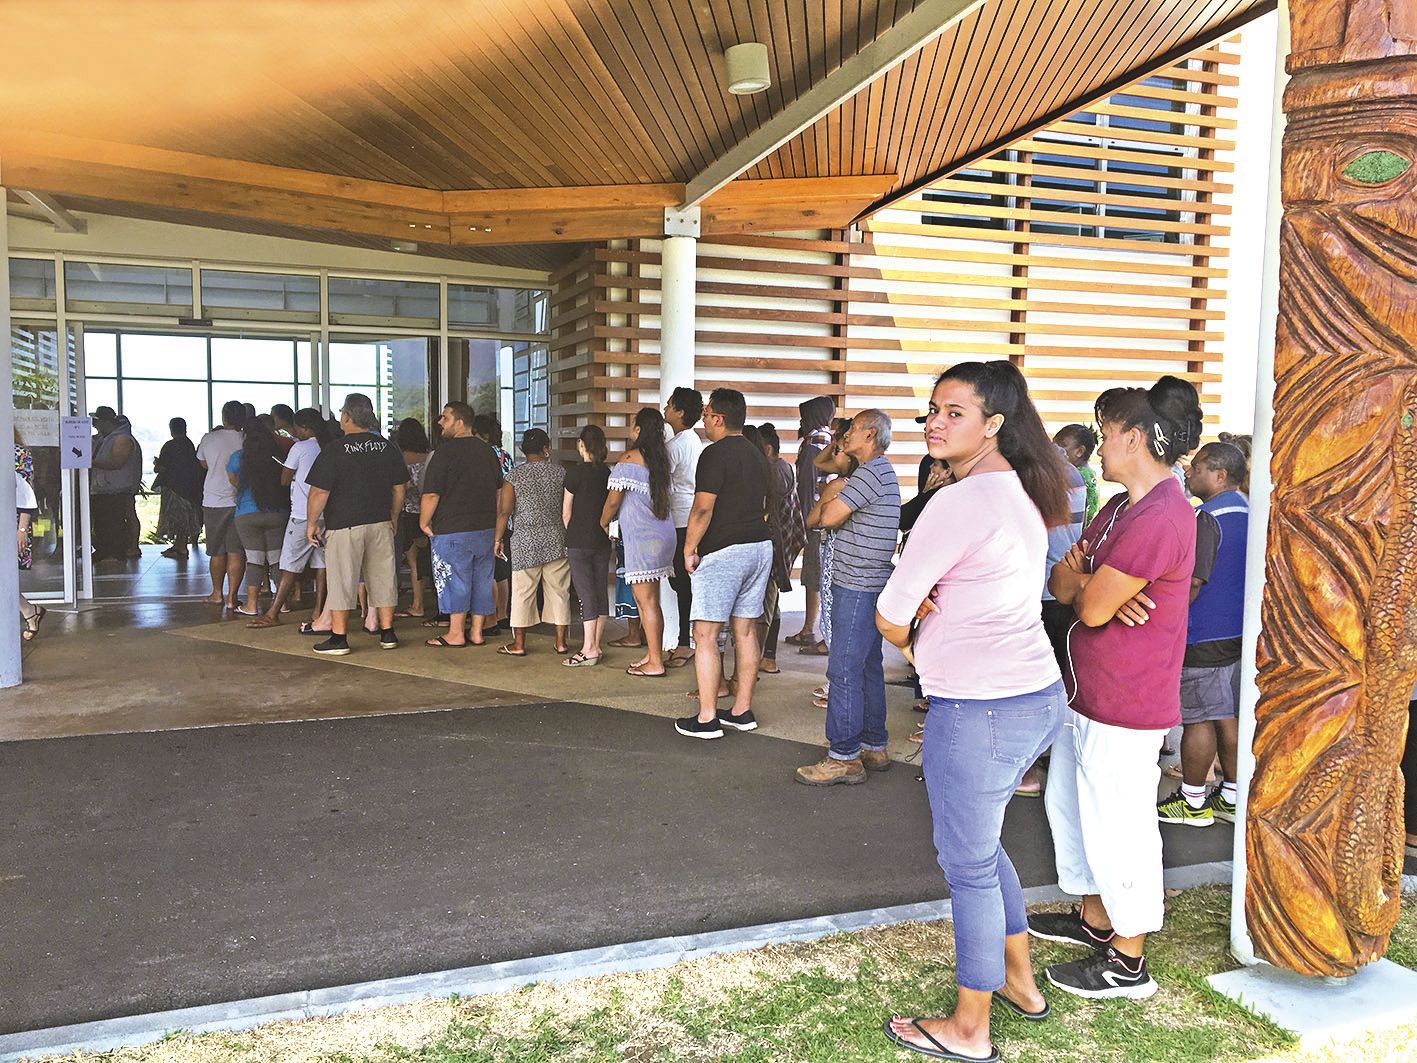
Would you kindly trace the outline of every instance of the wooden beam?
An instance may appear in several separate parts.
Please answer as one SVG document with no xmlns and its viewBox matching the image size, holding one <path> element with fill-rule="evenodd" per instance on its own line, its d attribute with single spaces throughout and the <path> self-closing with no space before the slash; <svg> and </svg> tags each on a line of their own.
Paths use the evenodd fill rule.
<svg viewBox="0 0 1417 1063">
<path fill-rule="evenodd" d="M 74 195 L 132 204 L 446 246 L 484 246 L 527 243 L 578 242 L 660 236 L 664 209 L 680 200 L 685 186 L 675 183 L 547 188 L 440 191 L 208 157 L 179 152 L 48 134 L 6 134 L 0 144 L 0 154 L 12 183 L 42 195 Z M 843 177 L 744 181 L 727 186 L 711 198 L 703 210 L 703 235 L 843 225 L 893 185 L 890 174 Z"/>
</svg>

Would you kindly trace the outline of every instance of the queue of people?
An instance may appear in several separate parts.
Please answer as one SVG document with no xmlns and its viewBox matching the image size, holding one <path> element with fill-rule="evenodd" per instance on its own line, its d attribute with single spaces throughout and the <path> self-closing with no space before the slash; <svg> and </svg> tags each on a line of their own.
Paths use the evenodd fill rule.
<svg viewBox="0 0 1417 1063">
<path fill-rule="evenodd" d="M 548 433 L 531 428 L 519 440 L 520 464 L 500 449 L 501 426 L 458 401 L 443 408 L 436 447 L 416 421 L 384 439 L 367 396 L 347 395 L 336 434 L 317 410 L 273 412 L 276 433 L 234 402 L 194 449 L 213 583 L 212 596 L 266 628 L 278 624 L 288 593 L 308 568 L 320 575 L 306 633 L 318 654 L 349 654 L 349 614 L 360 608 L 379 648 L 394 649 L 400 559 L 415 585 L 407 617 L 428 616 L 420 586 L 422 551 L 437 603 L 432 650 L 485 645 L 506 617 L 512 636 L 496 652 L 526 658 L 528 629 L 549 623 L 563 668 L 602 666 L 611 611 L 632 601 L 642 653 L 623 669 L 628 678 L 654 680 L 693 662 L 695 712 L 673 722 L 677 734 L 703 740 L 758 728 L 753 697 L 759 672 L 774 673 L 779 640 L 827 661 L 816 701 L 825 712 L 826 755 L 793 776 L 807 786 L 859 785 L 889 766 L 883 645 L 889 641 L 910 660 L 918 684 L 923 770 L 938 856 L 953 899 L 959 999 L 948 1018 L 891 1018 L 883 1032 L 897 1045 L 956 1058 L 990 1059 L 989 1010 L 993 998 L 1030 1021 L 1050 1014 L 1029 959 L 1029 935 L 1082 947 L 1080 958 L 1046 969 L 1049 984 L 1082 997 L 1148 997 L 1158 988 L 1146 966 L 1145 939 L 1163 925 L 1161 823 L 1201 826 L 1235 818 L 1240 643 L 1248 514 L 1248 437 L 1233 436 L 1200 447 L 1201 410 L 1194 386 L 1169 375 L 1150 388 L 1112 388 L 1096 400 L 1096 426 L 1066 425 L 1050 439 L 1017 367 L 995 361 L 959 363 L 939 375 L 931 395 L 915 497 L 904 504 L 890 451 L 893 421 L 879 409 L 840 419 L 830 397 L 802 403 L 795 461 L 785 460 L 775 427 L 751 425 L 741 391 L 674 389 L 661 409 L 639 409 L 613 463 L 603 428 L 583 427 L 569 468 L 552 460 Z M 1018 876 L 1000 842 L 1004 811 L 1014 796 L 1044 798 L 1061 888 L 1081 901 L 1068 913 L 1026 914 Z M 197 483 L 179 473 L 186 427 L 173 423 L 173 453 L 161 456 L 165 520 L 192 540 Z M 807 608 L 801 630 L 780 640 L 780 600 L 800 559 Z M 1158 802 L 1159 751 L 1174 726 L 1182 725 L 1180 789 Z M 105 460 L 119 473 L 133 460 L 118 421 Z M 1116 495 L 1106 500 L 1089 462 L 1095 451 Z M 277 567 L 281 582 L 266 612 L 256 608 Z M 579 608 L 581 644 L 571 646 L 572 593 Z M 666 606 L 679 614 L 666 638 Z"/>
</svg>

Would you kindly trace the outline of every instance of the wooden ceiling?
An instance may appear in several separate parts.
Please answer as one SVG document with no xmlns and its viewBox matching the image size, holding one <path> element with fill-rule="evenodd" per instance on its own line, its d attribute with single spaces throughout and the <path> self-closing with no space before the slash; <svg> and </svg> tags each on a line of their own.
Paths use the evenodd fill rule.
<svg viewBox="0 0 1417 1063">
<path fill-rule="evenodd" d="M 51 39 L 55 26 L 64 26 L 64 63 L 8 63 L 0 72 L 0 175 L 7 182 L 128 214 L 346 235 L 359 240 L 402 236 L 456 257 L 552 266 L 571 257 L 576 241 L 646 235 L 688 181 L 905 17 L 918 0 L 350 0 L 335 5 L 288 0 L 91 3 L 85 0 L 3 4 L 0 31 L 14 55 Z M 934 40 L 767 155 L 705 205 L 706 232 L 837 225 L 1145 74 L 1274 6 L 1274 0 L 985 0 Z M 764 93 L 739 98 L 724 88 L 724 48 L 749 39 L 767 44 L 775 81 Z"/>
</svg>

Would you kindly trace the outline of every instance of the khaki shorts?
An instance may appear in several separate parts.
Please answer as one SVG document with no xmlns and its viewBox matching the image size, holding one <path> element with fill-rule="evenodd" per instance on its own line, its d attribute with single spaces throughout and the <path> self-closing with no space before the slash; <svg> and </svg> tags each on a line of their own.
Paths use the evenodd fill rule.
<svg viewBox="0 0 1417 1063">
<path fill-rule="evenodd" d="M 327 607 L 332 610 L 349 611 L 358 608 L 357 590 L 362 575 L 371 608 L 389 608 L 397 606 L 398 592 L 393 528 L 388 520 L 376 523 L 325 531 L 325 556 L 327 571 Z"/>
<path fill-rule="evenodd" d="M 513 571 L 511 583 L 510 622 L 514 628 L 532 627 L 542 622 L 567 626 L 570 622 L 569 596 L 571 585 L 571 573 L 569 561 L 563 557 L 542 565 Z M 543 587 L 543 610 L 537 610 L 537 589 Z"/>
</svg>

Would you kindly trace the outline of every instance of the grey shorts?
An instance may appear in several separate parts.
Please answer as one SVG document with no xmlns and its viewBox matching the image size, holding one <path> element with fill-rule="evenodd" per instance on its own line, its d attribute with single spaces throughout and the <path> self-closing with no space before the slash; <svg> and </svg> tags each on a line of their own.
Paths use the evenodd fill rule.
<svg viewBox="0 0 1417 1063">
<path fill-rule="evenodd" d="M 206 551 L 209 556 L 242 553 L 243 549 L 235 523 L 235 506 L 229 507 L 203 507 Z"/>
<path fill-rule="evenodd" d="M 1238 714 L 1240 690 L 1240 663 L 1236 662 L 1230 665 L 1212 668 L 1182 667 L 1180 681 L 1180 703 L 1182 724 L 1190 724 L 1235 718 Z"/>
<path fill-rule="evenodd" d="M 298 519 L 293 517 L 287 523 L 280 553 L 280 568 L 287 572 L 300 573 L 308 569 L 324 569 L 326 565 L 324 553 L 324 549 L 309 542 L 306 532 L 308 522 L 302 518 Z"/>
<path fill-rule="evenodd" d="M 281 553 L 283 535 L 289 518 L 285 512 L 257 512 L 236 517 L 235 522 L 248 565 L 261 566 L 273 566 L 278 563 Z"/>
<path fill-rule="evenodd" d="M 388 520 L 377 523 L 327 531 L 325 535 L 327 571 L 327 605 L 330 610 L 353 611 L 358 605 L 358 585 L 362 576 L 368 596 L 369 605 L 374 608 L 391 608 L 397 605 L 398 591 L 393 527 Z"/>
<path fill-rule="evenodd" d="M 703 557 L 691 577 L 693 597 L 690 620 L 724 623 L 732 617 L 756 618 L 763 614 L 767 586 L 771 572 L 773 551 L 771 542 L 764 542 L 730 545 Z"/>
</svg>

